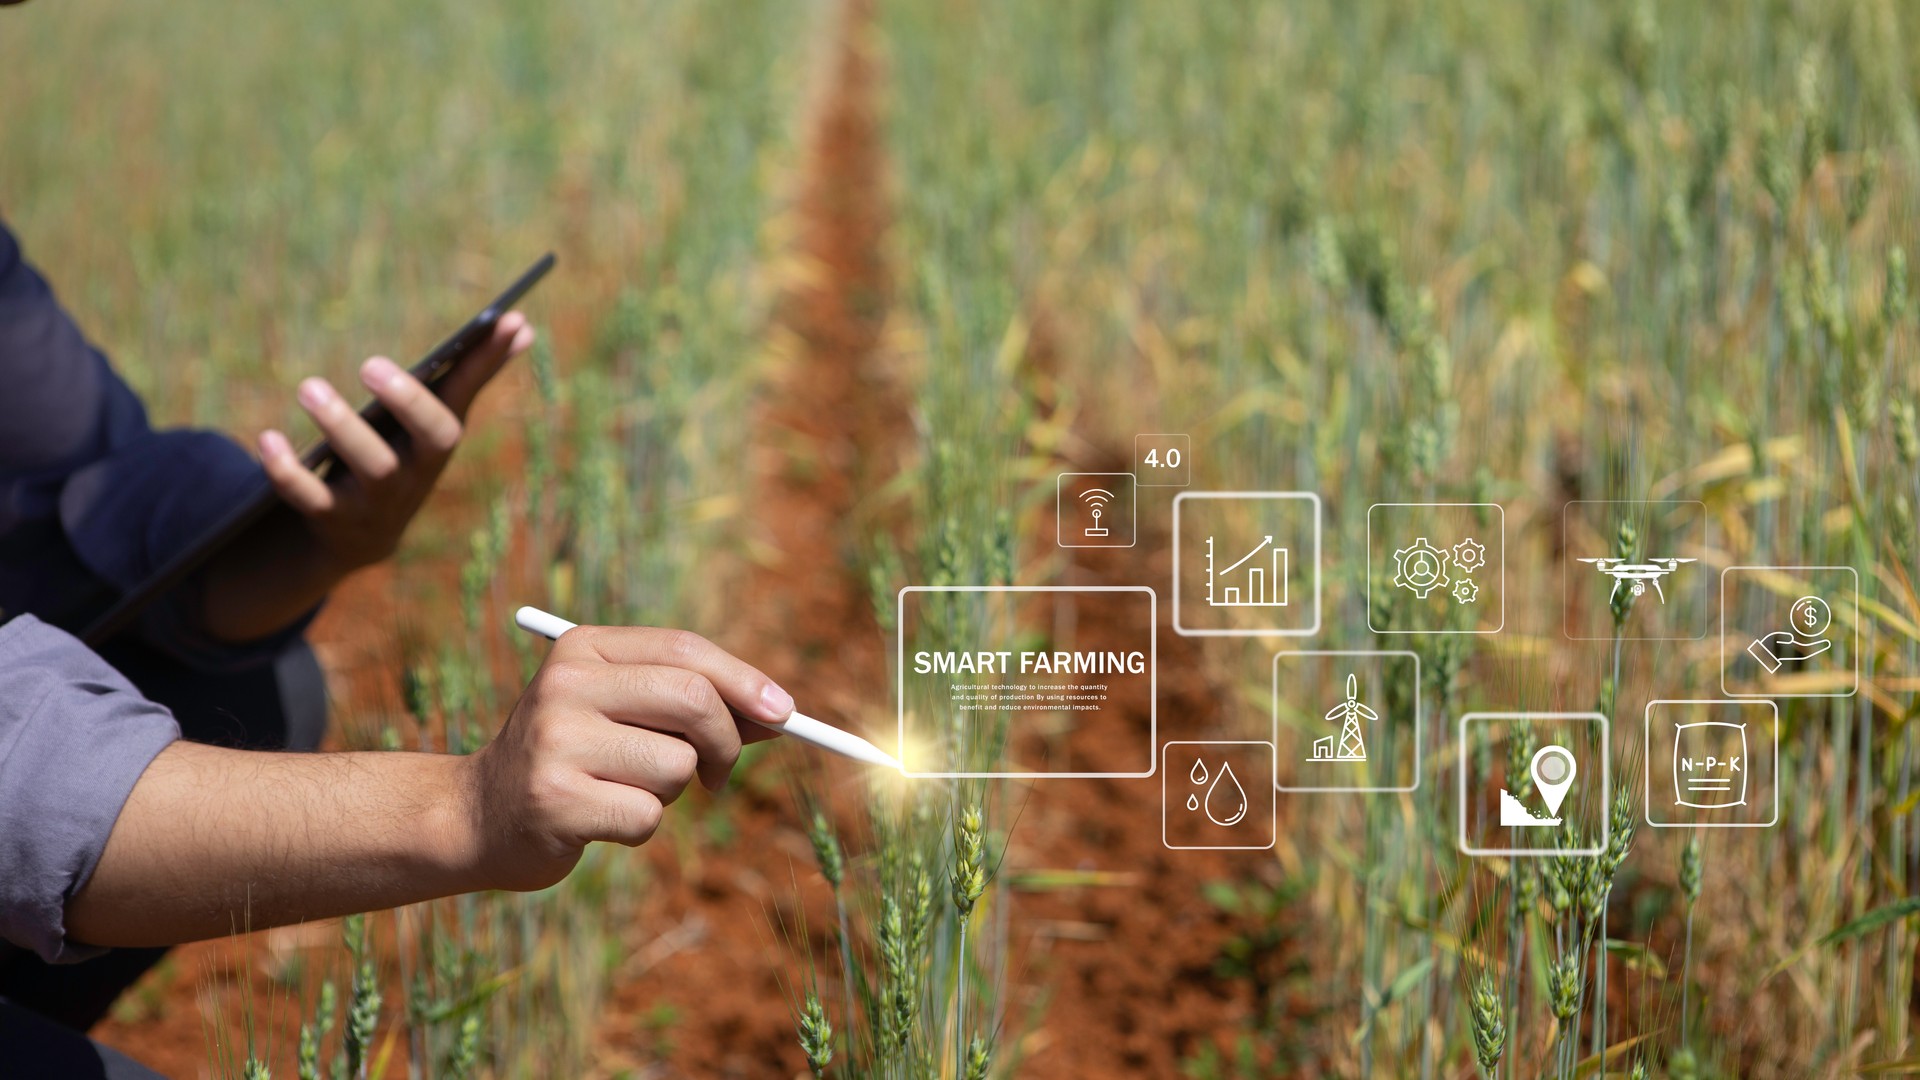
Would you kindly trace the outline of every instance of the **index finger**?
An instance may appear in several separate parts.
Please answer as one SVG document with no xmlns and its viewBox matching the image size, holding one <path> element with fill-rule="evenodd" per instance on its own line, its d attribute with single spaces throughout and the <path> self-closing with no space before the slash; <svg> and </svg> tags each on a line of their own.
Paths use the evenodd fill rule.
<svg viewBox="0 0 1920 1080">
<path fill-rule="evenodd" d="M 362 381 L 407 431 L 416 450 L 435 459 L 443 458 L 451 453 L 461 436 L 461 423 L 449 406 L 412 375 L 384 357 L 373 357 L 363 364 L 361 371 Z"/>
<path fill-rule="evenodd" d="M 772 724 L 782 723 L 794 709 L 794 700 L 768 676 L 698 634 L 685 630 L 650 627 L 578 626 L 562 634 L 555 644 L 555 652 L 579 650 L 580 657 L 594 657 L 606 663 L 660 665 L 682 668 L 706 676 L 728 705 L 753 721 Z"/>
</svg>

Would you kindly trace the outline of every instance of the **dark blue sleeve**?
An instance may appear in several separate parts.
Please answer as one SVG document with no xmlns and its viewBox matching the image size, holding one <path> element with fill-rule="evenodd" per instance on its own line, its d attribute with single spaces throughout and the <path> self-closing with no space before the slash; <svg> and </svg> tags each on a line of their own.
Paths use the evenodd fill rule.
<svg viewBox="0 0 1920 1080">
<path fill-rule="evenodd" d="M 116 595 L 130 590 L 195 541 L 237 505 L 258 495 L 267 485 L 264 473 L 250 455 L 225 435 L 205 431 L 179 430 L 149 433 L 71 474 L 62 487 L 57 511 L 63 532 L 77 558 L 95 575 L 111 584 Z M 149 645 L 203 670 L 229 670 L 269 661 L 306 630 L 315 612 L 266 637 L 238 645 L 217 640 L 204 631 L 201 579 L 192 577 L 149 606 L 133 626 Z"/>
<path fill-rule="evenodd" d="M 85 338 L 44 281 L 24 259 L 11 233 L 0 227 L 0 610 L 32 612 L 51 622 L 74 629 L 148 576 L 239 503 L 265 487 L 265 474 L 242 447 L 217 432 L 152 430 L 140 401 Z M 219 642 L 204 633 L 198 582 L 190 581 L 147 609 L 135 629 L 146 642 L 199 668 L 230 669 L 268 660 L 304 630 L 312 615 L 270 638 L 238 645 Z"/>
<path fill-rule="evenodd" d="M 64 471 L 105 454 L 150 430 L 146 415 L 138 398 L 112 370 L 104 356 L 85 339 L 42 278 L 26 263 L 12 234 L 0 222 L 0 388 L 0 477 Z"/>
</svg>

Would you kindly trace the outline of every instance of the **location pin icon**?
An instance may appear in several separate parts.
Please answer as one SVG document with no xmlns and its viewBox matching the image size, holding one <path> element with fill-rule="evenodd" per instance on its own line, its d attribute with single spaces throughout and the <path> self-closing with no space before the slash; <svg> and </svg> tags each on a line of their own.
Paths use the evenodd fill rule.
<svg viewBox="0 0 1920 1080">
<path fill-rule="evenodd" d="M 1542 793 L 1549 815 L 1556 817 L 1577 772 L 1575 757 L 1567 748 L 1559 745 L 1548 745 L 1539 749 L 1532 758 L 1530 769 L 1533 780 Z"/>
</svg>

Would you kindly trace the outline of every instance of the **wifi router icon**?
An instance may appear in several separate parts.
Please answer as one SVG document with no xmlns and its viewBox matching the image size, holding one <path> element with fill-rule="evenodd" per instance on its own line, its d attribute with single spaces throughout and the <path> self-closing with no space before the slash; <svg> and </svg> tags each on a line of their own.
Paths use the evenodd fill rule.
<svg viewBox="0 0 1920 1080">
<path fill-rule="evenodd" d="M 1093 524 L 1084 530 L 1083 535 L 1090 537 L 1103 537 L 1109 535 L 1109 530 L 1099 525 L 1103 508 L 1114 499 L 1114 495 L 1105 489 L 1093 488 L 1083 491 L 1079 496 L 1082 502 L 1090 506 Z"/>
<path fill-rule="evenodd" d="M 1057 539 L 1062 547 L 1131 547 L 1134 543 L 1135 476 L 1131 473 L 1061 473 L 1058 478 L 1057 509 L 1059 516 Z"/>
</svg>

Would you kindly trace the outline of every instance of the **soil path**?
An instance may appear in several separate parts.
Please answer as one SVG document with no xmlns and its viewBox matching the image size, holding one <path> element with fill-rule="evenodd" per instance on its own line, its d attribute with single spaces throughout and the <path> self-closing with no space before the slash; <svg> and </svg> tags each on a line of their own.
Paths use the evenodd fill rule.
<svg viewBox="0 0 1920 1080">
<path fill-rule="evenodd" d="M 912 442 L 903 396 L 880 342 L 887 301 L 884 152 L 869 0 L 845 0 L 806 138 L 795 208 L 799 279 L 787 292 L 771 335 L 783 360 L 767 387 L 751 502 L 759 536 L 726 643 L 753 659 L 821 716 L 872 729 L 889 719 L 884 646 L 856 555 L 869 530 L 889 525 L 873 501 Z M 1161 844 L 1159 777 L 1145 780 L 1053 781 L 1010 792 L 1021 814 L 1002 871 L 1005 885 L 1030 868 L 1093 871 L 1116 885 L 1013 892 L 1003 1036 L 1020 1038 L 1021 1075 L 1057 1077 L 1173 1076 L 1204 1041 L 1224 1046 L 1260 1005 L 1254 980 L 1220 980 L 1212 970 L 1230 940 L 1265 928 L 1221 913 L 1202 898 L 1203 883 L 1277 868 L 1265 852 L 1170 852 Z M 717 812 L 731 837 L 727 848 L 676 858 L 661 852 L 600 1039 L 602 1067 L 610 1072 L 664 1060 L 664 1076 L 763 1077 L 806 1074 L 787 1006 L 796 951 L 785 939 L 803 919 L 817 956 L 830 954 L 832 915 L 788 789 L 753 786 L 750 776 Z M 1161 738 L 1222 738 L 1221 689 L 1208 684 L 1198 648 L 1170 633 L 1164 609 L 1160 642 Z M 1136 550 L 1083 552 L 1062 580 L 1087 583 L 1164 583 L 1170 574 L 1165 530 L 1147 527 Z M 1067 747 L 1080 769 L 1131 770 L 1139 749 L 1083 729 Z M 1293 954 L 1284 945 L 1254 958 L 1261 978 L 1273 985 Z M 1082 648 L 1120 647 L 1118 628 L 1084 627 Z M 1097 472 L 1130 467 L 1123 458 L 1062 464 Z M 1150 702 L 1122 703 L 1143 733 Z M 790 764 L 814 767 L 807 752 L 779 746 Z M 1079 446 L 1098 446 L 1111 433 L 1082 431 Z M 1052 536 L 1051 513 L 1026 535 Z M 837 981 L 823 973 L 823 996 L 838 996 Z M 669 829 L 699 828 L 679 812 Z"/>
<path fill-rule="evenodd" d="M 881 361 L 880 344 L 889 291 L 881 244 L 887 227 L 881 147 L 874 108 L 875 61 L 869 46 L 869 0 L 845 0 L 838 10 L 804 140 L 798 185 L 792 196 L 793 249 L 770 337 L 776 363 L 759 404 L 746 523 L 749 553 L 719 640 L 763 668 L 813 714 L 861 730 L 885 708 L 885 656 L 857 554 L 867 529 L 883 527 L 879 509 L 867 494 L 883 488 L 912 440 L 901 392 Z M 801 880 L 818 881 L 808 843 L 795 826 L 794 798 L 776 779 L 789 767 L 842 769 L 837 763 L 819 764 L 818 752 L 777 743 L 768 752 L 785 760 L 763 762 L 718 800 L 695 792 L 692 812 L 678 805 L 664 830 L 677 834 L 651 859 L 654 871 L 600 1037 L 602 1068 L 612 1071 L 665 1060 L 668 1075 L 698 1077 L 789 1076 L 804 1072 L 781 980 L 795 965 L 780 928 L 795 926 Z M 810 904 L 804 916 L 816 931 L 830 925 L 826 907 Z M 851 771 L 833 771 L 830 783 L 853 792 Z M 726 845 L 715 845 L 709 823 L 729 835 Z"/>
</svg>

